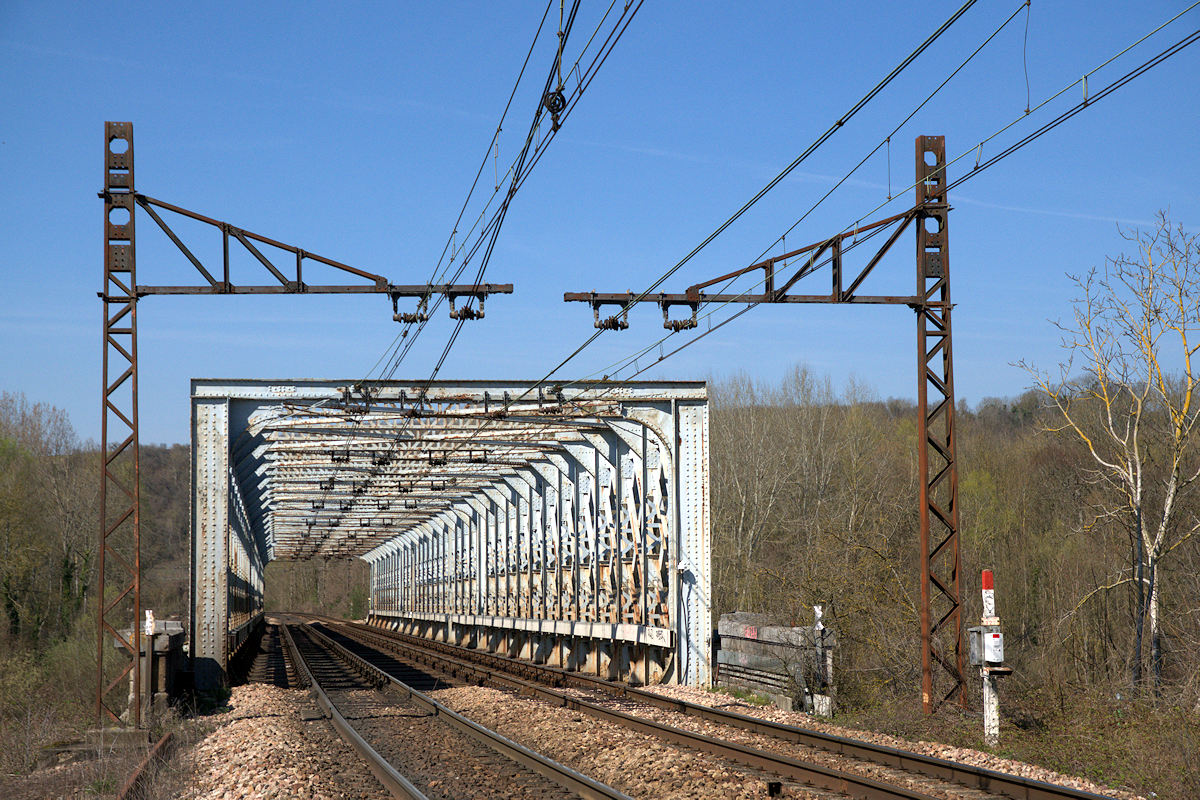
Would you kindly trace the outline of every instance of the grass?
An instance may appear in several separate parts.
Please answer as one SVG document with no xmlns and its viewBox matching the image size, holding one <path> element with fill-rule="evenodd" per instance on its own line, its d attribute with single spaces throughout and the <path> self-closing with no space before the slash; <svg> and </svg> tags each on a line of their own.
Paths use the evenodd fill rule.
<svg viewBox="0 0 1200 800">
<path fill-rule="evenodd" d="M 982 741 L 982 720 L 979 712 L 965 712 L 955 707 L 945 707 L 933 716 L 924 716 L 911 698 L 858 710 L 842 711 L 836 719 L 837 724 L 895 735 L 908 739 L 935 741 L 992 753 L 1001 757 L 1035 764 L 1067 775 L 1083 777 L 1099 784 L 1165 800 L 1193 800 L 1200 797 L 1200 770 L 1196 756 L 1200 733 L 1200 716 L 1180 707 L 1147 699 L 1120 699 L 1108 693 L 1030 691 L 1001 697 L 1001 738 L 998 747 L 989 748 Z"/>
<path fill-rule="evenodd" d="M 113 793 L 117 790 L 115 777 L 102 777 L 89 784 L 85 789 L 86 793 L 100 795 Z"/>
<path fill-rule="evenodd" d="M 50 643 L 39 650 L 18 650 L 0 653 L 0 797 L 68 796 L 111 797 L 145 754 L 145 749 L 96 753 L 98 757 L 75 764 L 61 764 L 68 770 L 36 770 L 39 760 L 46 758 L 45 747 L 61 746 L 83 739 L 87 731 L 95 726 L 94 707 L 94 675 L 95 633 L 85 622 L 68 638 Z M 204 726 L 180 715 L 194 713 L 192 709 L 157 708 L 146 725 L 154 740 L 169 730 L 183 747 L 203 734 Z M 208 709 L 228 707 L 229 691 L 225 690 L 207 697 Z M 160 784 L 166 787 L 178 770 L 166 764 Z M 174 790 L 147 795 L 158 797 L 174 796 Z"/>
<path fill-rule="evenodd" d="M 721 687 L 709 687 L 707 690 L 713 693 L 731 696 L 737 699 L 755 706 L 764 706 L 768 705 L 772 702 L 768 696 L 733 687 L 719 686 Z"/>
</svg>

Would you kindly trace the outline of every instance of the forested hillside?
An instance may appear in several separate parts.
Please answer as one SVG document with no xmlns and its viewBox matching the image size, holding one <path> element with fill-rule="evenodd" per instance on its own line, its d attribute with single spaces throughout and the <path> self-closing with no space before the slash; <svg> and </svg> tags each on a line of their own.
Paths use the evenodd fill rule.
<svg viewBox="0 0 1200 800">
<path fill-rule="evenodd" d="M 80 443 L 65 413 L 44 404 L 30 402 L 21 394 L 0 393 L 0 600 L 3 604 L 4 624 L 0 631 L 0 644 L 8 648 L 35 647 L 70 636 L 82 616 L 95 611 L 92 593 L 95 582 L 99 464 L 94 446 Z M 144 607 L 159 609 L 162 616 L 183 614 L 187 605 L 189 526 L 189 463 L 187 445 L 142 445 L 140 461 L 142 503 L 141 526 Z"/>
<path fill-rule="evenodd" d="M 1049 369 L 1022 363 L 1034 389 L 1013 400 L 988 399 L 956 408 L 965 625 L 978 624 L 981 568 L 995 570 L 997 607 L 1006 631 L 1005 657 L 1015 672 L 1002 682 L 1003 751 L 1071 773 L 1088 774 L 1166 796 L 1200 797 L 1200 773 L 1193 764 L 1200 733 L 1200 364 L 1194 362 L 1200 330 L 1200 239 L 1161 214 L 1151 230 L 1122 232 L 1128 252 L 1072 279 L 1078 291 L 1069 316 L 1061 322 L 1062 362 Z M 801 367 L 775 386 L 738 378 L 715 385 L 712 424 L 715 599 L 718 610 L 766 611 L 799 622 L 810 622 L 810 606 L 822 602 L 839 633 L 838 678 L 843 710 L 874 728 L 978 746 L 978 718 L 946 710 L 935 720 L 913 714 L 920 677 L 917 411 L 908 401 L 880 401 L 861 385 L 837 390 Z M 978 709 L 979 680 L 971 679 L 969 697 Z"/>
<path fill-rule="evenodd" d="M 715 598 L 719 610 L 767 611 L 810 624 L 813 604 L 823 603 L 840 632 L 843 701 L 862 704 L 912 692 L 919 683 L 919 562 L 915 408 L 907 400 L 878 401 L 860 386 L 837 392 L 823 379 L 799 367 L 777 386 L 739 378 L 715 384 L 712 439 Z M 1136 585 L 1129 580 L 1130 534 L 1104 487 L 1096 484 L 1086 449 L 1071 438 L 1045 430 L 1055 419 L 1032 392 L 1011 401 L 986 399 L 973 410 L 961 403 L 957 413 L 966 623 L 979 624 L 979 570 L 995 569 L 998 608 L 1007 634 L 1006 655 L 1017 672 L 1008 687 L 1086 688 L 1113 693 L 1129 687 L 1136 660 Z M 1159 567 L 1165 647 L 1160 693 L 1196 704 L 1200 663 L 1200 542 L 1188 539 Z M 1193 499 L 1185 510 L 1192 525 L 1197 508 Z"/>
<path fill-rule="evenodd" d="M 94 690 L 96 554 L 99 465 L 95 444 L 80 442 L 64 412 L 16 393 L 0 392 L 0 633 L 0 773 L 28 770 L 40 745 L 79 734 L 93 723 Z M 187 619 L 189 563 L 190 458 L 188 445 L 141 445 L 142 607 L 155 609 L 157 616 Z M 268 601 L 274 606 L 361 616 L 365 607 L 367 573 L 362 562 L 328 564 L 271 564 L 268 573 Z"/>
</svg>

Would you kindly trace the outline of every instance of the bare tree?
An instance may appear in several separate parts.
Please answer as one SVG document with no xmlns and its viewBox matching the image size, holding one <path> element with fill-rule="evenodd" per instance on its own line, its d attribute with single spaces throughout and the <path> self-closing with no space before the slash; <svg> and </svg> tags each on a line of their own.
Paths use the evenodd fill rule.
<svg viewBox="0 0 1200 800">
<path fill-rule="evenodd" d="M 1156 690 L 1161 684 L 1163 650 L 1160 561 L 1194 536 L 1200 521 L 1185 501 L 1200 474 L 1194 434 L 1200 415 L 1200 395 L 1193 359 L 1200 346 L 1200 249 L 1197 237 L 1172 224 L 1161 211 L 1154 230 L 1122 233 L 1135 254 L 1106 260 L 1104 267 L 1072 278 L 1083 293 L 1075 302 L 1073 321 L 1059 324 L 1068 355 L 1056 377 L 1025 365 L 1049 403 L 1053 420 L 1049 429 L 1073 436 L 1091 455 L 1090 479 L 1104 490 L 1105 501 L 1095 521 L 1118 523 L 1129 535 L 1129 559 L 1108 581 L 1085 595 L 1076 609 L 1101 592 L 1129 585 L 1134 593 L 1134 623 L 1131 676 L 1135 686 L 1143 681 L 1145 652 L 1144 635 L 1148 627 L 1150 668 Z"/>
</svg>

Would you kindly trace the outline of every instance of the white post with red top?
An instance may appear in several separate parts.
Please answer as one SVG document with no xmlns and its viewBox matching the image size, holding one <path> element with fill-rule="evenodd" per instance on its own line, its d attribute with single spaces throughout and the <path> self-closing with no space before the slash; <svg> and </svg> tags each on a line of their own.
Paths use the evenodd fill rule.
<svg viewBox="0 0 1200 800">
<path fill-rule="evenodd" d="M 1011 673 L 1011 669 L 1003 665 L 1004 656 L 1003 635 L 1000 628 L 1000 620 L 995 611 L 994 582 L 992 570 L 983 570 L 981 583 L 983 608 L 981 625 L 970 629 L 970 662 L 979 667 L 983 685 L 984 740 L 988 746 L 997 746 L 999 738 L 999 701 L 996 681 L 1000 677 Z"/>
<path fill-rule="evenodd" d="M 991 624 L 998 625 L 999 621 L 995 611 L 994 584 L 993 574 L 991 570 L 983 570 L 982 575 L 982 599 L 983 603 L 982 624 L 987 625 Z"/>
<path fill-rule="evenodd" d="M 983 688 L 984 737 L 985 743 L 994 747 L 999 743 L 999 703 L 996 682 L 985 663 L 981 668 Z M 999 620 L 995 612 L 993 575 L 991 570 L 984 570 L 982 574 L 982 590 L 983 610 L 981 622 L 983 627 L 999 626 Z M 985 661 L 989 642 L 993 637 L 1000 637 L 1001 633 L 984 630 L 984 638 Z"/>
</svg>

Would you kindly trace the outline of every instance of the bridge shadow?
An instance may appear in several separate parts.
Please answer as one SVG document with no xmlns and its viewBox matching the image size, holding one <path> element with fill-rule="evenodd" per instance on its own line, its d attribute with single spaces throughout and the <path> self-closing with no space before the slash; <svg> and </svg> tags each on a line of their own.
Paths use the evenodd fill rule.
<svg viewBox="0 0 1200 800">
<path fill-rule="evenodd" d="M 314 626 L 326 635 L 353 653 L 414 689 L 423 693 L 440 689 L 461 685 L 461 682 L 455 681 L 442 674 L 427 669 L 361 643 L 327 626 L 319 624 Z"/>
</svg>

